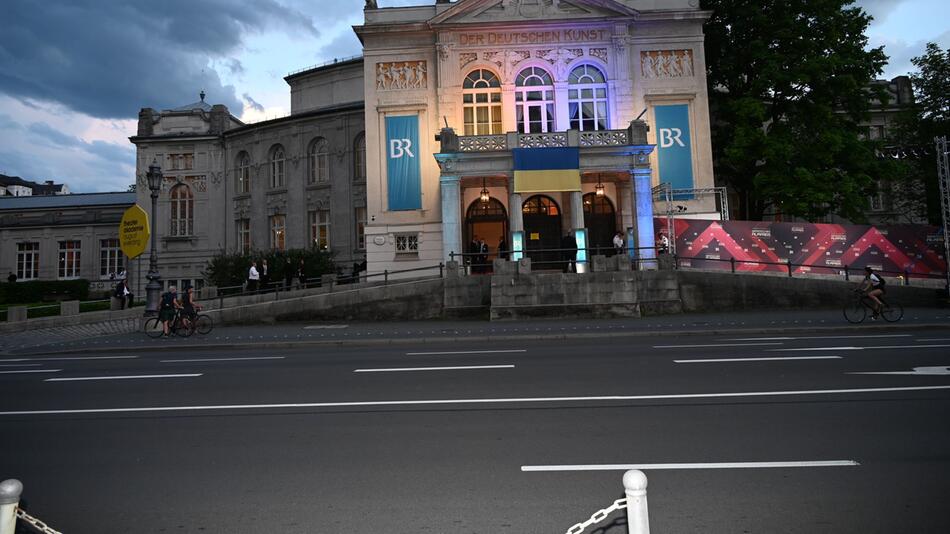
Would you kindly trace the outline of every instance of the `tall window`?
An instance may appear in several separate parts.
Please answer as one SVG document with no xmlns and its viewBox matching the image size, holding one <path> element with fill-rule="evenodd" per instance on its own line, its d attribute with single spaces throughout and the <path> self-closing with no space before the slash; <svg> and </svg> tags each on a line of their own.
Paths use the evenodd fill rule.
<svg viewBox="0 0 950 534">
<path fill-rule="evenodd" d="M 120 249 L 120 243 L 118 239 L 106 239 L 100 241 L 100 277 L 106 278 L 113 274 L 116 274 L 123 270 L 123 256 Z"/>
<path fill-rule="evenodd" d="M 366 143 L 364 134 L 360 133 L 357 137 L 354 144 L 354 180 L 358 182 L 366 181 Z"/>
<path fill-rule="evenodd" d="M 185 184 L 178 184 L 172 188 L 170 195 L 171 202 L 170 211 L 171 216 L 170 225 L 170 236 L 177 237 L 193 235 L 194 223 L 194 201 L 193 194 L 190 187 Z"/>
<path fill-rule="evenodd" d="M 466 77 L 463 84 L 464 135 L 485 135 L 502 133 L 501 103 L 502 97 L 500 83 L 496 75 L 489 70 L 475 70 Z"/>
<path fill-rule="evenodd" d="M 250 190 L 250 157 L 245 151 L 238 155 L 236 178 L 236 194 L 247 194 Z"/>
<path fill-rule="evenodd" d="M 250 253 L 252 246 L 251 240 L 250 223 L 250 219 L 241 219 L 237 221 L 237 242 L 241 253 L 246 255 Z"/>
<path fill-rule="evenodd" d="M 553 81 L 549 73 L 538 67 L 530 67 L 521 71 L 516 80 L 516 114 L 519 133 L 540 133 L 553 132 L 555 128 L 555 109 Z"/>
<path fill-rule="evenodd" d="M 81 241 L 61 241 L 59 244 L 59 269 L 58 274 L 60 279 L 72 279 L 79 278 L 80 274 L 81 248 Z"/>
<path fill-rule="evenodd" d="M 367 221 L 367 209 L 364 207 L 357 207 L 355 210 L 356 234 L 357 250 L 365 250 L 366 246 L 365 235 L 365 229 Z"/>
<path fill-rule="evenodd" d="M 308 183 L 312 184 L 317 183 L 323 183 L 328 181 L 329 170 L 328 145 L 325 139 L 320 138 L 311 143 L 308 153 L 309 168 Z"/>
<path fill-rule="evenodd" d="M 328 250 L 330 245 L 329 241 L 330 231 L 330 210 L 309 211 L 310 233 L 312 246 L 320 250 Z"/>
<path fill-rule="evenodd" d="M 869 206 L 871 211 L 884 211 L 885 191 L 885 184 L 883 180 L 878 180 L 876 183 L 876 190 L 874 194 L 869 197 Z"/>
<path fill-rule="evenodd" d="M 584 131 L 608 129 L 607 90 L 606 80 L 602 72 L 592 65 L 581 65 L 572 71 L 569 78 L 569 111 L 571 128 Z"/>
<path fill-rule="evenodd" d="M 194 155 L 191 153 L 184 154 L 167 154 L 168 163 L 166 167 L 169 170 L 192 170 L 194 167 Z"/>
<path fill-rule="evenodd" d="M 279 188 L 284 186 L 285 182 L 284 176 L 285 166 L 285 155 L 283 147 L 278 145 L 271 149 L 270 166 L 270 182 L 271 188 Z"/>
<path fill-rule="evenodd" d="M 29 280 L 38 278 L 39 242 L 24 242 L 17 244 L 17 258 L 16 273 L 19 280 Z"/>
<path fill-rule="evenodd" d="M 286 249 L 286 222 L 285 215 L 274 215 L 270 217 L 271 239 L 271 249 L 282 251 Z"/>
</svg>

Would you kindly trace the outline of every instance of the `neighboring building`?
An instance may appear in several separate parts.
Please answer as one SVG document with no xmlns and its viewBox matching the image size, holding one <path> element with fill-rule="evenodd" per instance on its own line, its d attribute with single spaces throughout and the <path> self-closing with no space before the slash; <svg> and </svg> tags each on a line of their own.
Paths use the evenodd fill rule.
<svg viewBox="0 0 950 534">
<path fill-rule="evenodd" d="M 148 211 L 150 202 L 145 175 L 153 159 L 161 165 L 166 178 L 153 226 L 160 237 L 160 269 L 166 281 L 199 280 L 207 260 L 217 252 L 327 246 L 344 270 L 366 259 L 370 273 L 434 265 L 461 251 L 477 233 L 493 250 L 500 239 L 523 240 L 527 250 L 559 245 L 562 234 L 585 229 L 593 246 L 608 246 L 615 231 L 623 231 L 640 246 L 652 245 L 651 187 L 663 181 L 688 190 L 713 187 L 702 25 L 710 15 L 691 0 L 669 0 L 661 7 L 651 0 L 463 0 L 451 3 L 440 0 L 434 5 L 379 9 L 374 1 L 366 2 L 365 23 L 354 29 L 364 45 L 364 56 L 290 73 L 291 115 L 246 126 L 222 107 L 201 102 L 164 112 L 142 108 L 136 137 L 138 203 Z M 581 183 L 564 189 L 542 184 L 532 194 L 514 189 L 512 147 L 579 147 Z M 416 166 L 409 180 L 391 188 L 396 178 L 388 169 L 393 154 L 410 157 Z M 460 153 L 443 155 L 435 137 L 447 123 L 460 136 Z M 409 126 L 413 137 L 394 138 L 386 125 L 398 123 Z M 696 196 L 679 201 L 699 208 L 710 200 Z M 629 128 L 632 121 L 642 115 L 652 127 Z M 637 228 L 636 219 L 648 220 L 651 227 Z"/>
<path fill-rule="evenodd" d="M 107 289 L 118 272 L 129 267 L 119 248 L 119 223 L 123 213 L 135 202 L 135 193 L 96 193 L 56 196 L 0 197 L 0 272 L 5 280 L 8 272 L 16 273 L 19 281 L 85 279 L 91 281 L 93 289 Z M 130 268 L 133 285 L 137 283 Z"/>
<path fill-rule="evenodd" d="M 53 180 L 48 180 L 41 184 L 17 177 L 0 174 L 0 196 L 35 196 L 64 195 L 69 194 L 69 188 L 64 184 L 55 184 Z"/>
</svg>

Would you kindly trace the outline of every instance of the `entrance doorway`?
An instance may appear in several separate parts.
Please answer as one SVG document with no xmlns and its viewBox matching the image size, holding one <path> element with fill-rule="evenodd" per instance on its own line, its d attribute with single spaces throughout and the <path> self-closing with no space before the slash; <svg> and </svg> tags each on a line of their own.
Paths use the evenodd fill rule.
<svg viewBox="0 0 950 534">
<path fill-rule="evenodd" d="M 497 255 L 497 248 L 500 240 L 504 236 L 506 244 L 508 240 L 508 225 L 509 221 L 507 212 L 503 204 L 495 198 L 490 198 L 488 203 L 477 200 L 472 203 L 467 210 L 465 229 L 465 253 L 478 252 L 473 249 L 472 242 L 477 237 L 485 241 L 490 252 L 486 258 L 480 258 L 476 262 L 472 256 L 465 257 L 473 264 L 483 264 L 475 267 L 477 271 L 489 271 L 490 267 L 484 264 L 490 264 Z M 512 245 L 507 244 L 508 250 Z"/>
<path fill-rule="evenodd" d="M 617 230 L 616 225 L 616 215 L 614 206 L 606 196 L 599 196 L 594 193 L 587 193 L 583 197 L 584 220 L 588 233 L 589 246 L 592 250 L 590 255 L 613 255 L 614 251 L 612 240 Z"/>
<path fill-rule="evenodd" d="M 538 195 L 528 198 L 522 205 L 524 230 L 525 234 L 524 238 L 526 254 L 532 261 L 533 266 L 543 269 L 561 269 L 560 262 L 561 256 L 559 252 L 541 252 L 541 250 L 560 248 L 562 235 L 561 216 L 561 211 L 558 205 L 552 198 L 542 195 Z"/>
</svg>

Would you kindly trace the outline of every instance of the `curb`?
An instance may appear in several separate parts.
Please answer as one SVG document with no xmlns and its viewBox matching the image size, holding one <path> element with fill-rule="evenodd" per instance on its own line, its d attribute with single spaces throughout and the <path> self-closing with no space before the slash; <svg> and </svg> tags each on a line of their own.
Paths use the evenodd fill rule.
<svg viewBox="0 0 950 534">
<path fill-rule="evenodd" d="M 709 329 L 615 332 L 568 333 L 484 335 L 429 337 L 282 341 L 171 344 L 163 345 L 128 347 L 94 347 L 31 352 L 10 353 L 0 350 L 0 356 L 32 356 L 65 354 L 110 353 L 136 351 L 156 351 L 169 349 L 182 350 L 214 350 L 237 349 L 285 349 L 326 346 L 379 346 L 471 342 L 573 340 L 610 338 L 673 337 L 681 336 L 726 335 L 795 334 L 833 332 L 882 332 L 950 327 L 950 323 L 916 323 L 912 324 L 887 324 L 840 326 L 729 328 L 718 327 Z"/>
</svg>

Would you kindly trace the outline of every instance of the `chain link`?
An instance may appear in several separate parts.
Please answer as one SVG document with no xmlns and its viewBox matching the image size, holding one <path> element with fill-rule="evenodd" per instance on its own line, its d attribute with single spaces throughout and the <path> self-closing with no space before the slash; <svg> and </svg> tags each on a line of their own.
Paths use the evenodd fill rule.
<svg viewBox="0 0 950 534">
<path fill-rule="evenodd" d="M 33 517 L 23 510 L 17 507 L 16 512 L 16 517 L 32 526 L 35 530 L 43 534 L 62 534 L 61 532 L 53 529 L 40 520 Z"/>
<path fill-rule="evenodd" d="M 627 498 L 617 499 L 610 507 L 598 511 L 593 514 L 590 519 L 584 522 L 576 524 L 568 529 L 566 534 L 581 534 L 587 527 L 600 522 L 607 518 L 614 511 L 626 508 L 627 504 Z"/>
</svg>

